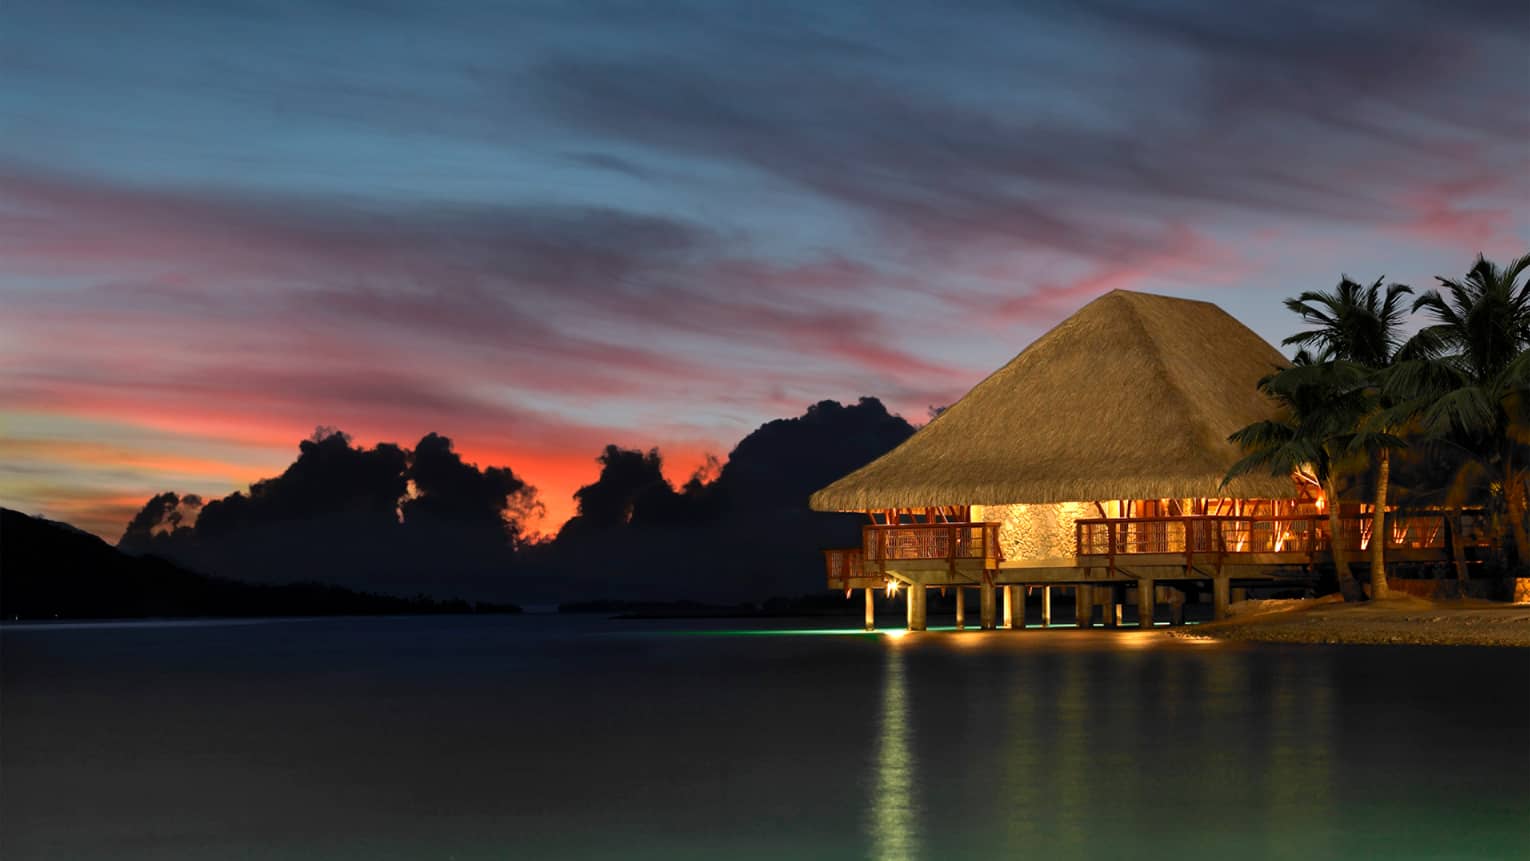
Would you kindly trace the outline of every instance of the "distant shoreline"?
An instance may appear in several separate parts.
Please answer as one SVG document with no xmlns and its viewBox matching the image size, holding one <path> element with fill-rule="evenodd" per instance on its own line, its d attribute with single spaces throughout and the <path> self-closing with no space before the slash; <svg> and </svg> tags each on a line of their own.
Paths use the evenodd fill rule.
<svg viewBox="0 0 1530 861">
<path fill-rule="evenodd" d="M 0 631 L 64 628 L 95 629 L 145 627 L 193 627 L 219 625 L 248 625 L 352 619 L 416 618 L 450 616 L 524 615 L 524 611 L 513 605 L 494 605 L 502 609 L 435 610 L 374 612 L 358 612 L 228 615 L 103 616 L 37 617 L 0 618 Z"/>
<path fill-rule="evenodd" d="M 1275 643 L 1369 645 L 1446 645 L 1512 647 L 1530 648 L 1530 605 L 1516 605 L 1476 600 L 1432 601 L 1410 596 L 1357 604 L 1346 604 L 1329 601 L 1262 602 L 1245 615 L 1167 633 L 1184 638 Z"/>
</svg>

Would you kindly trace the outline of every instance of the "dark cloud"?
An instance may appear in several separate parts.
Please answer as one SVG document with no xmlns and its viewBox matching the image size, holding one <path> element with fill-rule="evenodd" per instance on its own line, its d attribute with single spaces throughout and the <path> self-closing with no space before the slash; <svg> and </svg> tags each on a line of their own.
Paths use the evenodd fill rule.
<svg viewBox="0 0 1530 861">
<path fill-rule="evenodd" d="M 1132 258 L 1168 240 L 1163 221 L 1185 218 L 1190 204 L 1358 221 L 1403 220 L 1407 213 L 1391 211 L 1400 177 L 1383 173 L 1389 161 L 1436 169 L 1464 135 L 1484 136 L 1523 151 L 1530 115 L 1512 110 L 1524 85 L 1525 15 L 1507 4 L 1470 10 L 1412 4 L 1352 8 L 1291 4 L 1253 9 L 1218 3 L 1062 4 L 1026 19 L 971 10 L 965 34 L 977 46 L 1011 39 L 1016 53 L 1025 51 L 1027 19 L 1063 28 L 1054 37 L 1080 51 L 1061 67 L 1010 61 L 968 76 L 973 93 L 913 86 L 895 74 L 900 62 L 920 69 L 919 44 L 870 66 L 849 64 L 830 47 L 756 47 L 745 33 L 723 31 L 718 38 L 733 61 L 703 73 L 685 57 L 670 55 L 619 60 L 562 58 L 541 64 L 535 78 L 544 109 L 601 136 L 699 158 L 744 162 L 846 204 L 855 212 L 930 245 L 964 250 L 992 240 L 1108 261 Z M 1015 96 L 1064 86 L 1074 103 L 1039 110 Z M 1487 41 L 1508 52 L 1504 57 L 1477 54 Z"/>
</svg>

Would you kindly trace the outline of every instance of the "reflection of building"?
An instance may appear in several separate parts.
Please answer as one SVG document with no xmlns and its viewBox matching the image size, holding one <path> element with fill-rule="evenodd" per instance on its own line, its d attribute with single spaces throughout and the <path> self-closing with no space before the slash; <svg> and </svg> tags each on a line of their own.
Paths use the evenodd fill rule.
<svg viewBox="0 0 1530 861">
<path fill-rule="evenodd" d="M 1286 362 L 1278 351 L 1214 304 L 1117 290 L 1100 297 L 1051 330 L 893 451 L 812 495 L 815 510 L 866 512 L 861 548 L 827 552 L 830 588 L 866 588 L 869 612 L 872 588 L 908 586 L 910 627 L 924 628 L 924 588 L 969 585 L 981 589 L 983 627 L 996 626 L 995 587 L 1003 587 L 1007 619 L 1019 586 L 1074 585 L 1085 624 L 1096 601 L 1106 604 L 1105 624 L 1115 623 L 1125 590 L 1136 587 L 1139 612 L 1150 616 L 1161 599 L 1178 609 L 1184 593 L 1164 586 L 1211 581 L 1219 613 L 1224 610 L 1231 580 L 1254 581 L 1327 560 L 1330 539 L 1324 501 L 1316 490 L 1287 479 L 1252 473 L 1223 486 L 1223 477 L 1241 454 L 1227 436 L 1248 424 L 1277 416 L 1276 406 L 1257 389 L 1257 382 Z M 1443 525 L 1439 517 L 1389 517 L 1388 560 L 1444 559 Z M 1346 504 L 1340 537 L 1357 561 L 1370 540 L 1370 515 Z"/>
</svg>

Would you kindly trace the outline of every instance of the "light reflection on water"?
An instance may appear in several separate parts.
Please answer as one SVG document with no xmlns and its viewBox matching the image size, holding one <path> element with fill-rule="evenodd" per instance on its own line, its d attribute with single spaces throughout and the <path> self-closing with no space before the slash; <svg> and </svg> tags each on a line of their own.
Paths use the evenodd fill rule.
<svg viewBox="0 0 1530 861">
<path fill-rule="evenodd" d="M 876 773 L 867 822 L 867 833 L 876 861 L 913 861 L 921 856 L 917 826 L 919 812 L 916 791 L 918 764 L 910 743 L 909 713 L 903 653 L 897 642 L 890 642 L 885 657 L 876 760 Z"/>
</svg>

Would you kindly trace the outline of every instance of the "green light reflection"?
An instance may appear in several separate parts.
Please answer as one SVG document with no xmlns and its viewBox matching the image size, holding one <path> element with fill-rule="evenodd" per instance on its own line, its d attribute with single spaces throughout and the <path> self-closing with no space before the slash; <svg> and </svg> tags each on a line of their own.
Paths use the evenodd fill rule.
<svg viewBox="0 0 1530 861">
<path fill-rule="evenodd" d="M 655 636 L 753 637 L 790 636 L 853 636 L 872 637 L 881 636 L 882 632 L 868 632 L 860 628 L 846 628 L 840 629 L 820 628 L 818 629 L 736 629 L 672 630 L 641 632 Z"/>
</svg>

